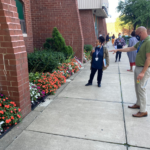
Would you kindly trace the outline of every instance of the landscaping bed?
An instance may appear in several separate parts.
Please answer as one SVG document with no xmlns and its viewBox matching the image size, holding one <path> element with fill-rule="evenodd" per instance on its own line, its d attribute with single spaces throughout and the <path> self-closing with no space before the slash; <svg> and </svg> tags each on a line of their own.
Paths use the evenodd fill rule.
<svg viewBox="0 0 150 150">
<path fill-rule="evenodd" d="M 53 38 L 48 38 L 44 44 L 44 49 L 35 50 L 33 53 L 28 54 L 28 58 L 29 78 L 30 98 L 31 102 L 31 109 L 34 110 L 40 103 L 45 102 L 47 96 L 55 94 L 58 88 L 62 85 L 66 83 L 66 79 L 70 78 L 73 74 L 77 73 L 81 68 L 82 64 L 78 58 L 74 56 L 73 50 L 70 46 L 66 46 L 65 41 L 62 36 L 57 29 L 58 28 L 54 28 L 53 33 Z M 16 106 L 15 102 L 11 101 L 9 98 L 2 94 L 0 94 L 0 138 L 1 138 L 7 133 L 18 123 L 22 120 L 21 111 L 21 109 L 17 107 Z M 86 60 L 90 60 L 90 50 L 86 50 L 84 54 Z"/>
<path fill-rule="evenodd" d="M 16 106 L 15 102 L 11 101 L 9 98 L 2 94 L 0 94 L 0 138 L 14 127 L 14 125 L 15 125 L 22 120 L 21 111 L 21 109 L 17 107 Z"/>
</svg>

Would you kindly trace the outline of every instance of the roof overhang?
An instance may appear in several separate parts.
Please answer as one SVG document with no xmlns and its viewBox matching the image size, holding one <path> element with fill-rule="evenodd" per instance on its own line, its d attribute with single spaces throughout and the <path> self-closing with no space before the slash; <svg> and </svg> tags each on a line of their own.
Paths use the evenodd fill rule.
<svg viewBox="0 0 150 150">
<path fill-rule="evenodd" d="M 107 12 L 103 9 L 93 9 L 92 11 L 94 15 L 95 15 L 99 17 L 108 18 L 108 16 Z"/>
<path fill-rule="evenodd" d="M 107 18 L 108 16 L 109 3 L 108 0 L 78 0 L 78 6 L 79 10 L 91 10 L 94 12 L 92 13 L 99 17 L 102 17 Z"/>
</svg>

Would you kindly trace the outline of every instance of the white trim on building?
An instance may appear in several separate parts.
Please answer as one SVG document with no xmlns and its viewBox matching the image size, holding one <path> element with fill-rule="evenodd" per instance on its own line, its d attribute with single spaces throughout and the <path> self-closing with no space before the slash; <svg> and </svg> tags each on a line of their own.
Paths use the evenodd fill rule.
<svg viewBox="0 0 150 150">
<path fill-rule="evenodd" d="M 78 0 L 78 6 L 79 10 L 84 10 L 89 9 L 93 10 L 93 14 L 99 17 L 103 17 L 106 18 L 108 17 L 108 15 L 105 9 L 107 9 L 107 12 L 109 8 L 109 4 L 108 0 Z"/>
</svg>

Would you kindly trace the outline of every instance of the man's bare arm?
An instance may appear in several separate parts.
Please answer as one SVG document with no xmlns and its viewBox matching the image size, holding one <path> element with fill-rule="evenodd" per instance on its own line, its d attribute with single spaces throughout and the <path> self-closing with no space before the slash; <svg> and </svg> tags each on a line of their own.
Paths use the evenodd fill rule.
<svg viewBox="0 0 150 150">
<path fill-rule="evenodd" d="M 138 50 L 134 47 L 129 47 L 122 49 L 118 49 L 118 51 L 123 52 L 128 52 Z"/>
<path fill-rule="evenodd" d="M 117 51 L 122 52 L 128 52 L 135 51 L 137 49 L 134 47 L 126 47 L 128 48 L 114 50 L 109 51 L 109 52 L 113 52 L 116 53 Z"/>
</svg>

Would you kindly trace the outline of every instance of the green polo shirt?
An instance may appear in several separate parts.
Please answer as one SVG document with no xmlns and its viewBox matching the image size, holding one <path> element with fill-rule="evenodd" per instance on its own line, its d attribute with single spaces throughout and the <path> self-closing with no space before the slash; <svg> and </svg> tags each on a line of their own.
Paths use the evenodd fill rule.
<svg viewBox="0 0 150 150">
<path fill-rule="evenodd" d="M 139 66 L 140 67 L 145 65 L 145 62 L 147 58 L 146 59 L 146 54 L 149 53 L 150 53 L 150 37 L 149 36 L 144 40 L 143 44 L 142 44 L 140 49 L 136 56 L 136 58 L 135 62 L 136 66 Z M 137 43 L 134 47 L 135 47 L 137 50 L 141 41 Z"/>
</svg>

